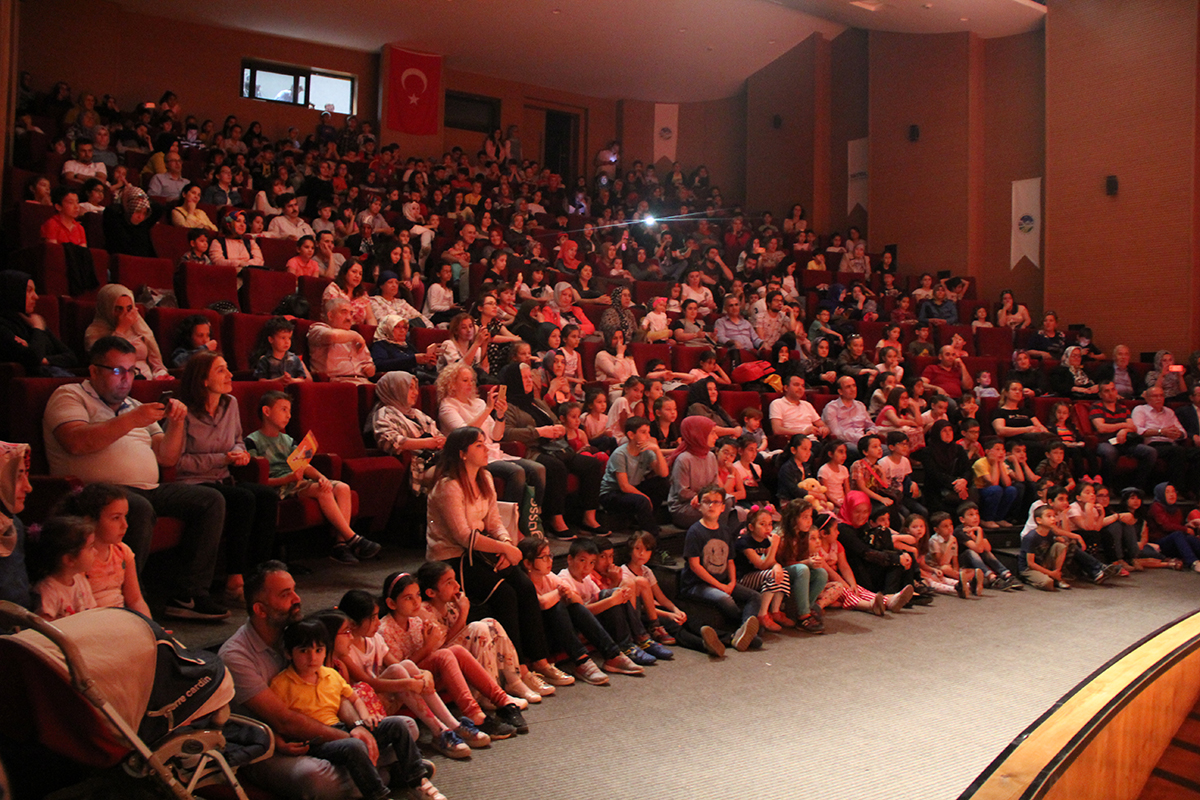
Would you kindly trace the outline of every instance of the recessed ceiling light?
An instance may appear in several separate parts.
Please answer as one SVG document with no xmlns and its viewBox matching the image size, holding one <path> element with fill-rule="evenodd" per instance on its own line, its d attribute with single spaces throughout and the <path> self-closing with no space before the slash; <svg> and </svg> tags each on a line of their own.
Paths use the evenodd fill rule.
<svg viewBox="0 0 1200 800">
<path fill-rule="evenodd" d="M 561 14 L 561 9 L 556 8 L 552 10 L 552 14 Z"/>
<path fill-rule="evenodd" d="M 681 33 L 683 33 L 687 32 L 688 29 L 686 27 L 682 27 L 677 30 Z"/>
<path fill-rule="evenodd" d="M 768 40 L 768 44 L 775 44 L 776 42 L 775 38 L 770 40 Z"/>
<path fill-rule="evenodd" d="M 884 6 L 884 3 L 877 0 L 851 0 L 851 5 L 873 12 L 877 11 Z"/>
<path fill-rule="evenodd" d="M 931 9 L 933 8 L 933 4 L 931 3 L 926 3 L 921 6 L 925 9 Z"/>
<path fill-rule="evenodd" d="M 969 18 L 965 17 L 963 17 L 959 19 L 961 20 L 959 21 L 965 22 L 969 21 Z"/>
</svg>

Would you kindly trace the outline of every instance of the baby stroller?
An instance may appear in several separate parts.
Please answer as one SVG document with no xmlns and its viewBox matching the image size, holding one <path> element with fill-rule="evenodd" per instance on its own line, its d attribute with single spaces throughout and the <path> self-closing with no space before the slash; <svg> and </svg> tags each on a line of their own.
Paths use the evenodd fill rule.
<svg viewBox="0 0 1200 800">
<path fill-rule="evenodd" d="M 0 602 L 0 630 L 22 629 L 17 634 L 0 636 L 0 736 L 19 743 L 35 742 L 86 767 L 107 768 L 121 764 L 130 775 L 158 780 L 179 800 L 189 800 L 200 786 L 225 782 L 240 800 L 247 798 L 235 775 L 237 768 L 272 756 L 274 747 L 272 731 L 260 722 L 230 714 L 229 704 L 234 695 L 232 679 L 217 655 L 188 649 L 168 636 L 156 623 L 132 611 L 111 608 L 90 610 L 51 623 L 12 603 Z"/>
</svg>

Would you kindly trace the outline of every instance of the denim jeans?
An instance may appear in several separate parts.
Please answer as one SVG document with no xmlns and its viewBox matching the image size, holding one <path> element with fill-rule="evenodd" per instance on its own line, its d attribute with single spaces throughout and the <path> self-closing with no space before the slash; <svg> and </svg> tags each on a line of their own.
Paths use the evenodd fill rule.
<svg viewBox="0 0 1200 800">
<path fill-rule="evenodd" d="M 981 519 L 985 521 L 1003 521 L 1017 500 L 1019 492 L 1016 486 L 1004 486 L 996 485 L 981 488 L 979 491 Z"/>
<path fill-rule="evenodd" d="M 1116 464 L 1120 455 L 1128 455 L 1136 459 L 1140 463 L 1131 483 L 1127 484 L 1143 488 L 1147 486 L 1152 471 L 1158 459 L 1158 452 L 1151 446 L 1144 444 L 1115 446 L 1106 442 L 1102 442 L 1097 445 L 1096 451 L 1103 464 L 1103 475 L 1105 484 L 1116 489 L 1125 487 L 1117 485 L 1114 480 Z"/>
<path fill-rule="evenodd" d="M 365 799 L 387 796 L 387 788 L 381 780 L 378 770 L 371 761 L 366 744 L 353 736 L 310 746 L 308 754 L 326 760 L 345 769 Z M 372 732 L 381 751 L 389 747 L 395 752 L 397 780 L 403 780 L 410 786 L 425 776 L 419 750 L 410 734 L 408 726 L 399 716 L 385 717 Z"/>
<path fill-rule="evenodd" d="M 728 594 L 722 590 L 706 583 L 703 585 L 681 590 L 683 596 L 717 608 L 730 626 L 735 627 L 756 616 L 761 602 L 761 596 L 759 592 L 739 584 L 734 586 L 732 594 Z"/>
<path fill-rule="evenodd" d="M 1162 537 L 1156 542 L 1165 556 L 1179 558 L 1184 562 L 1185 567 L 1191 568 L 1194 562 L 1200 559 L 1200 539 L 1180 531 L 1174 531 Z"/>
<path fill-rule="evenodd" d="M 561 600 L 550 608 L 542 610 L 542 617 L 547 634 L 552 644 L 562 649 L 574 661 L 578 663 L 587 657 L 587 649 L 579 639 L 580 634 L 600 652 L 606 660 L 615 657 L 620 651 L 607 632 L 593 614 L 582 604 Z"/>
<path fill-rule="evenodd" d="M 493 476 L 502 479 L 506 485 L 502 501 L 520 503 L 524 500 L 526 483 L 532 484 L 535 491 L 535 499 L 541 506 L 543 503 L 546 481 L 545 467 L 535 461 L 528 459 L 519 459 L 514 461 L 502 460 L 490 462 L 486 468 Z"/>
<path fill-rule="evenodd" d="M 790 579 L 791 597 L 799 616 L 802 617 L 810 613 L 812 605 L 820 595 L 828 580 L 828 573 L 823 569 L 810 569 L 807 565 L 798 563 L 787 567 Z"/>
<path fill-rule="evenodd" d="M 1002 576 L 1010 573 L 990 551 L 981 554 L 964 547 L 959 553 L 960 567 L 995 573 Z"/>
</svg>

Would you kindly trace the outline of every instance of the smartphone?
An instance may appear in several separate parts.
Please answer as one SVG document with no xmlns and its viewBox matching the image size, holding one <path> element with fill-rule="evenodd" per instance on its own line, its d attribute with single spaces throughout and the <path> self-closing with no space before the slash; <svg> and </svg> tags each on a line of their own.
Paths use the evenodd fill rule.
<svg viewBox="0 0 1200 800">
<path fill-rule="evenodd" d="M 1175 373 L 1182 373 L 1186 370 L 1184 365 L 1173 365 L 1169 367 L 1169 371 Z"/>
<path fill-rule="evenodd" d="M 175 399 L 175 392 L 170 390 L 164 392 L 159 398 L 157 402 L 161 403 L 165 406 L 168 405 L 170 400 Z"/>
<path fill-rule="evenodd" d="M 507 394 L 507 385 L 501 384 L 499 387 L 499 397 L 504 400 L 506 400 Z"/>
</svg>

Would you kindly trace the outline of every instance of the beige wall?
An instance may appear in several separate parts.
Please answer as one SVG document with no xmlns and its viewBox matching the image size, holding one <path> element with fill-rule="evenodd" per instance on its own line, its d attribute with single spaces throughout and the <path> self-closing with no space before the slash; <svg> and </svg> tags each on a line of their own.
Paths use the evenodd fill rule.
<svg viewBox="0 0 1200 800">
<path fill-rule="evenodd" d="M 1163 347 L 1185 352 L 1197 346 L 1196 215 L 1197 2 L 1193 0 L 1050 0 L 1046 37 L 1046 303 L 1072 322 L 1090 322 L 1102 347 L 1125 341 L 1137 352 Z M 1105 175 L 1117 175 L 1120 191 L 1114 198 L 1105 194 Z"/>
</svg>

